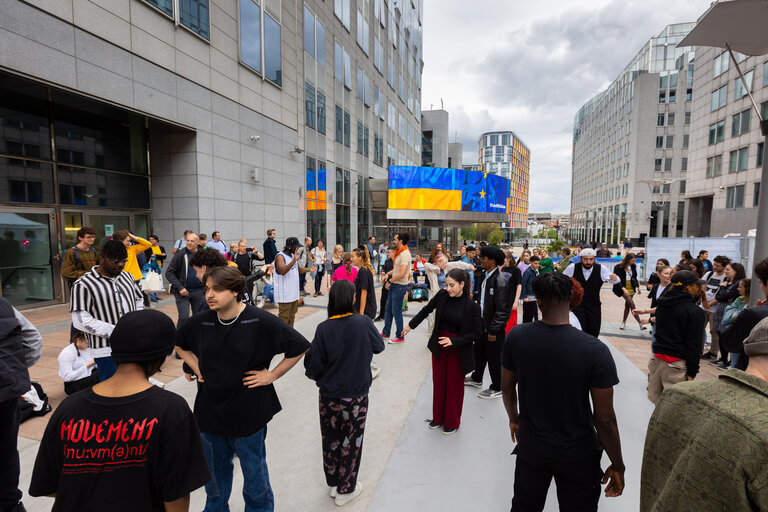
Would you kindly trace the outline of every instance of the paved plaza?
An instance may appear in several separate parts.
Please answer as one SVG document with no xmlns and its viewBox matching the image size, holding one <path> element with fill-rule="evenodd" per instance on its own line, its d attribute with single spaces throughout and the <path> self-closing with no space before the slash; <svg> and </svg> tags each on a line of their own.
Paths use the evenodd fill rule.
<svg viewBox="0 0 768 512">
<path fill-rule="evenodd" d="M 440 430 L 427 430 L 425 422 L 431 415 L 432 384 L 425 323 L 410 334 L 402 345 L 388 345 L 383 353 L 374 357 L 382 371 L 370 389 L 370 403 L 360 475 L 365 490 L 362 498 L 344 507 L 349 510 L 379 512 L 477 510 L 508 510 L 511 501 L 515 459 L 502 400 L 479 400 L 473 387 L 466 390 L 461 429 L 453 436 L 443 436 Z M 284 410 L 268 424 L 267 454 L 277 511 L 337 511 L 323 478 L 316 384 L 305 377 L 301 363 L 275 384 Z M 638 508 L 640 471 L 645 431 L 653 407 L 645 395 L 645 368 L 650 352 L 650 334 L 640 330 L 632 318 L 626 330 L 618 330 L 623 304 L 606 286 L 603 290 L 603 340 L 608 344 L 615 359 L 621 381 L 615 390 L 615 403 L 626 466 L 626 488 L 622 498 L 601 498 L 600 510 L 629 512 Z M 42 383 L 54 407 L 64 398 L 63 386 L 57 374 L 57 354 L 67 343 L 69 323 L 66 305 L 27 311 L 28 318 L 44 333 L 44 358 L 29 371 L 33 379 Z M 53 501 L 48 498 L 31 498 L 26 495 L 38 445 L 49 416 L 34 418 L 21 425 L 19 443 L 22 464 L 21 487 L 25 493 L 24 502 L 29 512 L 50 511 Z M 296 328 L 311 341 L 317 324 L 326 319 L 326 297 L 307 298 L 297 317 Z M 181 395 L 192 404 L 196 386 L 183 378 L 180 361 L 170 357 L 157 378 L 167 383 L 166 388 Z M 236 466 L 236 481 L 231 502 L 233 511 L 244 510 L 241 489 L 242 474 Z M 167 297 L 156 306 L 175 320 L 176 312 L 172 297 Z M 202 510 L 205 498 L 202 488 L 193 494 L 191 510 Z M 705 363 L 698 378 L 715 378 L 719 372 Z M 559 509 L 551 487 L 546 511 Z M 637 299 L 638 308 L 648 307 L 647 297 Z M 411 303 L 407 315 L 412 316 L 421 304 Z M 276 308 L 266 308 L 276 314 Z"/>
</svg>

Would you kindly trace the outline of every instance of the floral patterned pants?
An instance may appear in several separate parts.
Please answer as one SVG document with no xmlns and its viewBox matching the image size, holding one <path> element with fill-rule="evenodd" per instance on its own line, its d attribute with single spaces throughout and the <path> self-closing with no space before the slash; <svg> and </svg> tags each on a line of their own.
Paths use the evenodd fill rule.
<svg viewBox="0 0 768 512">
<path fill-rule="evenodd" d="M 355 491 L 362 452 L 362 448 L 368 404 L 368 395 L 358 398 L 325 398 L 320 395 L 319 402 L 320 428 L 322 438 L 323 462 L 327 485 L 332 487 L 336 485 L 338 494 L 347 494 Z"/>
</svg>

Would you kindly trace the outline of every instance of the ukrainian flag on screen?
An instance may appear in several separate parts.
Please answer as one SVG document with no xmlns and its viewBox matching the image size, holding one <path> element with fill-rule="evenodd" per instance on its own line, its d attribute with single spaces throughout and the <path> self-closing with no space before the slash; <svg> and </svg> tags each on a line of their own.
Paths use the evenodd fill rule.
<svg viewBox="0 0 768 512">
<path fill-rule="evenodd" d="M 389 166 L 389 209 L 396 209 L 466 211 L 500 213 L 507 213 L 510 194 L 510 181 L 502 177 L 481 172 L 442 168 L 399 166 Z"/>
<path fill-rule="evenodd" d="M 462 196 L 463 170 L 425 167 L 389 166 L 389 209 L 439 210 L 462 211 Z"/>
</svg>

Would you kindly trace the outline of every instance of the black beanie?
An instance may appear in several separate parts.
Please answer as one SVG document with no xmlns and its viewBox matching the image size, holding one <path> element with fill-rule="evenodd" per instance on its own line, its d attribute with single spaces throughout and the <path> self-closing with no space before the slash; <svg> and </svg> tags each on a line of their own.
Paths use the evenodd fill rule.
<svg viewBox="0 0 768 512">
<path fill-rule="evenodd" d="M 173 321 L 165 314 L 156 310 L 140 310 L 125 314 L 118 321 L 110 337 L 110 343 L 112 351 L 111 357 L 116 364 L 123 363 L 137 363 L 159 359 L 170 354 L 175 344 L 176 338 L 176 331 Z"/>
</svg>

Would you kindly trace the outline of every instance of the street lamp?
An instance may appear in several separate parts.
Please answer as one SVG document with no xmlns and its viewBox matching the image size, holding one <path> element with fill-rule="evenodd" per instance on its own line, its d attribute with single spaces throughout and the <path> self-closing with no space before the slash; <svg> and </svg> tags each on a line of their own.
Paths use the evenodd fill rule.
<svg viewBox="0 0 768 512">
<path fill-rule="evenodd" d="M 701 18 L 694 29 L 679 43 L 677 47 L 694 46 L 706 46 L 726 48 L 751 102 L 760 123 L 761 133 L 765 139 L 759 199 L 756 234 L 754 251 L 755 259 L 768 256 L 768 167 L 768 120 L 764 120 L 747 84 L 742 71 L 733 53 L 734 50 L 746 56 L 760 56 L 768 53 L 768 36 L 765 31 L 768 21 L 768 3 L 764 0 L 734 0 L 713 4 Z M 754 305 L 762 294 L 760 284 L 757 277 L 753 275 L 750 305 Z"/>
</svg>

